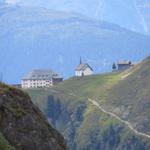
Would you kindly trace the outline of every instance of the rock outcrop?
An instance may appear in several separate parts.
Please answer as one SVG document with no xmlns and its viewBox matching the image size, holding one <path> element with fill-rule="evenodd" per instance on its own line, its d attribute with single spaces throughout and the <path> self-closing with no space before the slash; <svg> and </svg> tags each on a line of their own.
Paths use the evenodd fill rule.
<svg viewBox="0 0 150 150">
<path fill-rule="evenodd" d="M 17 89 L 10 87 L 7 86 L 3 84 L 0 84 L 0 131 L 8 142 L 10 142 L 8 143 L 17 149 L 15 150 L 66 150 L 66 144 L 62 136 L 54 129 L 50 126 L 46 119 L 40 111 L 31 101 L 29 95 Z"/>
</svg>

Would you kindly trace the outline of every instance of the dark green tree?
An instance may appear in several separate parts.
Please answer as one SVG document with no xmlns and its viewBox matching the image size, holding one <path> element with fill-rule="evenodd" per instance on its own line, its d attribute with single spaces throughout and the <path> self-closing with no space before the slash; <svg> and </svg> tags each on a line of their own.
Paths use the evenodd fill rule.
<svg viewBox="0 0 150 150">
<path fill-rule="evenodd" d="M 112 68 L 114 70 L 118 69 L 117 68 L 115 63 L 113 63 Z"/>
</svg>

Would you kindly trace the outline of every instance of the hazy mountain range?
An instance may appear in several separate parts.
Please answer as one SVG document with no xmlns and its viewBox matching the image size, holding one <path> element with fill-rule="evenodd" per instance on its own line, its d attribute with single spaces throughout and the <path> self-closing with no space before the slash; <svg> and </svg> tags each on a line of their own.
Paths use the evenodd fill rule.
<svg viewBox="0 0 150 150">
<path fill-rule="evenodd" d="M 132 30 L 135 31 L 146 33 L 150 33 L 150 0 L 99 0 L 60 0 L 11 0 L 6 0 L 7 3 L 11 4 L 15 4 L 15 3 L 23 5 L 36 6 L 45 7 L 54 10 L 59 10 L 69 12 L 74 12 L 78 13 L 95 18 L 99 20 L 104 20 L 110 22 L 115 23 L 122 26 Z"/>
<path fill-rule="evenodd" d="M 91 20 L 91 19 L 75 14 L 52 11 L 42 8 L 37 8 L 14 6 L 1 6 L 0 11 L 0 39 L 1 43 L 0 46 L 1 53 L 0 54 L 0 72 L 3 73 L 3 77 L 5 81 L 13 83 L 19 81 L 26 73 L 32 69 L 41 68 L 51 68 L 62 74 L 66 77 L 74 75 L 74 68 L 78 65 L 79 61 L 79 57 L 82 56 L 84 61 L 86 61 L 94 68 L 95 72 L 102 72 L 106 71 L 111 70 L 112 63 L 121 59 L 130 59 L 134 61 L 137 61 L 149 54 L 150 46 L 150 37 L 141 34 L 135 33 L 110 23 Z"/>
</svg>

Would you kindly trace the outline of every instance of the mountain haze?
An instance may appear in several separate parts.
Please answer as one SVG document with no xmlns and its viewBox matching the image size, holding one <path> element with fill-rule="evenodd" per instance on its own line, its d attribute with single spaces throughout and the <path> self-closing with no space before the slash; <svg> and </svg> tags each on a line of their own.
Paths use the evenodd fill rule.
<svg viewBox="0 0 150 150">
<path fill-rule="evenodd" d="M 91 19 L 77 14 L 71 13 L 66 13 L 55 11 L 48 10 L 48 9 L 32 7 L 26 7 L 5 5 L 1 5 L 0 10 L 0 42 L 1 40 L 0 49 L 1 50 L 0 57 L 0 69 L 1 77 L 3 74 L 3 80 L 10 83 L 20 82 L 20 79 L 29 71 L 33 69 L 44 68 L 49 68 L 53 69 L 57 72 L 64 75 L 64 77 L 73 76 L 75 67 L 79 62 L 79 57 L 82 56 L 83 57 L 83 61 L 87 62 L 94 68 L 95 72 L 103 72 L 111 70 L 112 63 L 117 61 L 121 59 L 129 59 L 134 61 L 138 61 L 143 58 L 149 53 L 150 49 L 150 42 L 149 44 L 150 37 L 127 30 L 117 25 L 105 22 L 97 21 Z"/>
<path fill-rule="evenodd" d="M 62 1 L 56 0 L 28 0 L 17 0 L 19 1 L 13 0 L 5 0 L 8 1 L 6 2 L 11 4 L 16 2 L 17 4 L 24 5 L 33 6 L 44 7 L 55 10 L 59 10 L 69 12 L 74 12 L 82 14 L 99 20 L 103 20 L 114 23 L 129 29 L 140 32 L 148 34 L 150 33 L 150 0 L 99 0 L 92 0 L 94 1 L 88 0 L 68 0 L 70 1 L 64 0 L 60 0 Z"/>
</svg>

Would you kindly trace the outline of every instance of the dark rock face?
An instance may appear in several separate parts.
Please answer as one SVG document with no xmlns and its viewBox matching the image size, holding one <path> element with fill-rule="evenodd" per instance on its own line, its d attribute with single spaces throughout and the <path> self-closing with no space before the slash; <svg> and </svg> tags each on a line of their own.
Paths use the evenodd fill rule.
<svg viewBox="0 0 150 150">
<path fill-rule="evenodd" d="M 66 144 L 64 141 L 63 137 L 49 125 L 47 121 L 43 115 L 39 110 L 31 101 L 28 95 L 24 93 L 17 89 L 11 88 L 4 85 L 0 85 L 0 130 L 8 141 L 12 145 L 18 150 L 66 150 Z"/>
</svg>

